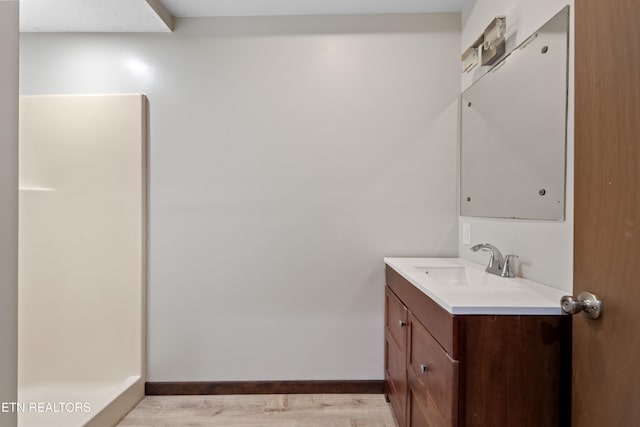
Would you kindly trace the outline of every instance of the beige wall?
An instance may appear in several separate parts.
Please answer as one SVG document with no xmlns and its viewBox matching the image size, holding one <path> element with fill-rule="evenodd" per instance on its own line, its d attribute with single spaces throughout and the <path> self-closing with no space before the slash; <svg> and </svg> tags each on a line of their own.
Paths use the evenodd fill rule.
<svg viewBox="0 0 640 427">
<path fill-rule="evenodd" d="M 173 34 L 24 34 L 21 43 L 21 94 L 139 92 L 148 95 L 150 108 L 150 223 L 148 324 L 149 381 L 383 379 L 384 256 L 455 256 L 457 249 L 456 168 L 460 30 L 460 14 L 417 15 L 179 19 Z"/>
<path fill-rule="evenodd" d="M 18 1 L 0 1 L 0 176 L 0 402 L 15 402 L 17 394 L 17 310 L 18 194 L 18 42 Z M 0 427 L 15 427 L 16 419 L 15 414 L 0 413 Z"/>
<path fill-rule="evenodd" d="M 569 3 L 571 7 L 570 13 L 569 78 L 569 97 L 567 121 L 566 216 L 565 221 L 543 221 L 496 219 L 460 217 L 460 228 L 464 222 L 471 225 L 471 243 L 488 242 L 494 244 L 505 254 L 518 254 L 519 274 L 526 278 L 538 281 L 568 292 L 572 291 L 573 283 L 573 73 L 573 1 L 539 0 L 474 0 L 468 2 L 462 14 L 462 44 L 459 51 L 464 51 L 482 32 L 486 26 L 496 16 L 504 14 L 507 18 L 507 50 L 518 45 Z M 481 263 L 487 263 L 486 253 L 475 253 L 462 243 L 462 232 L 459 233 L 459 256 Z M 473 72 L 462 75 L 462 90 L 464 90 L 485 72 L 490 67 L 478 67 Z"/>
</svg>

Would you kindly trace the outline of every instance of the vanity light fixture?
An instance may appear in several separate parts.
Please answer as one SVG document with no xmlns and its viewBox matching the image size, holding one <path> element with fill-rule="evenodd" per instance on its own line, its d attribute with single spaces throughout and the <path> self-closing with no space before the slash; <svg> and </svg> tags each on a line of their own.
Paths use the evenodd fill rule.
<svg viewBox="0 0 640 427">
<path fill-rule="evenodd" d="M 478 65 L 480 61 L 481 51 L 481 46 L 483 42 L 483 37 L 481 37 L 469 47 L 462 55 L 462 71 L 466 73 L 471 71 Z"/>
<path fill-rule="evenodd" d="M 479 64 L 479 59 L 478 48 L 470 47 L 462 55 L 462 71 L 466 73 L 471 71 Z"/>
<path fill-rule="evenodd" d="M 505 52 L 506 16 L 498 16 L 493 20 L 485 30 L 483 35 L 482 56 L 481 61 L 482 65 L 491 65 L 497 61 Z"/>
<path fill-rule="evenodd" d="M 462 55 L 462 72 L 467 73 L 473 70 L 479 63 L 483 66 L 493 64 L 504 54 L 505 50 L 506 16 L 498 16 L 489 24 L 483 33 Z"/>
</svg>

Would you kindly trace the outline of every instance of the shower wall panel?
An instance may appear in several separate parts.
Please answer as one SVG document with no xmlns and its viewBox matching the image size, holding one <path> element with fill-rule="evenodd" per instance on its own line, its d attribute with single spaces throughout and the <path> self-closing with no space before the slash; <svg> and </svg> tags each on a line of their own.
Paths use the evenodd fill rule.
<svg viewBox="0 0 640 427">
<path fill-rule="evenodd" d="M 19 390 L 46 384 L 106 382 L 119 382 L 131 377 L 144 377 L 146 202 L 146 131 L 147 101 L 143 95 L 101 95 L 97 96 L 27 96 L 20 99 L 19 302 Z"/>
</svg>

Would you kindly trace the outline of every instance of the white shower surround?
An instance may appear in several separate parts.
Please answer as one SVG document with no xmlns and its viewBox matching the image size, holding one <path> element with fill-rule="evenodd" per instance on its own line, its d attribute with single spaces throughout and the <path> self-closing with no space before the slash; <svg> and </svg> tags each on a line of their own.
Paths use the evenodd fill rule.
<svg viewBox="0 0 640 427">
<path fill-rule="evenodd" d="M 20 101 L 19 326 L 18 402 L 27 406 L 18 413 L 18 425 L 26 427 L 47 426 L 112 426 L 144 396 L 145 362 L 145 331 L 146 163 L 146 98 L 141 95 L 97 96 L 46 96 L 22 97 Z"/>
</svg>

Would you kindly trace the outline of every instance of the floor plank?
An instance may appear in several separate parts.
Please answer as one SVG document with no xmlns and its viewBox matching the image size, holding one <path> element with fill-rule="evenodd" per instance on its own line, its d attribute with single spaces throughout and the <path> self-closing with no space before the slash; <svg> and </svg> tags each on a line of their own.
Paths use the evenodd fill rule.
<svg viewBox="0 0 640 427">
<path fill-rule="evenodd" d="M 117 425 L 130 427 L 135 426 L 175 427 L 182 426 L 287 427 L 306 427 L 317 426 L 340 427 L 396 427 L 389 405 L 385 401 L 383 395 L 359 394 L 322 394 L 284 395 L 235 395 L 201 396 L 147 396 Z"/>
</svg>

